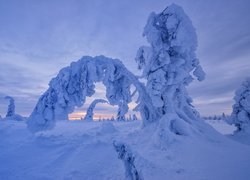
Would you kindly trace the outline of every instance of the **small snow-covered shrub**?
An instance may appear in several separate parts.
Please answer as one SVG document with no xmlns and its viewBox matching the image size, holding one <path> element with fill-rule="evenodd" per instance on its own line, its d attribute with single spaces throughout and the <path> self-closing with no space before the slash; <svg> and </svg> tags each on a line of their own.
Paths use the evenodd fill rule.
<svg viewBox="0 0 250 180">
<path fill-rule="evenodd" d="M 7 112 L 6 117 L 11 117 L 15 115 L 15 102 L 14 98 L 10 96 L 6 96 L 5 99 L 9 100 L 9 103 Z"/>
<path fill-rule="evenodd" d="M 5 99 L 9 100 L 9 103 L 6 115 L 7 116 L 3 119 L 8 120 L 22 121 L 26 120 L 26 118 L 20 115 L 15 113 L 15 102 L 14 98 L 10 96 L 6 96 Z"/>
</svg>

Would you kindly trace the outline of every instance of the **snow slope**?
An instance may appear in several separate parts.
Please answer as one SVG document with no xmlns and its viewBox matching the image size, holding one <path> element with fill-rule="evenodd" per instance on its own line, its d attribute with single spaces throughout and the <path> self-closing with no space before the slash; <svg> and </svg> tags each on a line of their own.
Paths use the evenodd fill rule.
<svg viewBox="0 0 250 180">
<path fill-rule="evenodd" d="M 146 179 L 190 179 L 194 180 L 207 179 L 247 180 L 250 176 L 249 166 L 250 162 L 250 146 L 238 143 L 216 133 L 210 133 L 211 136 L 200 138 L 193 136 L 176 136 L 166 148 L 159 148 L 152 133 L 152 126 L 141 131 L 141 121 L 123 122 L 95 122 L 73 121 L 59 121 L 54 129 L 49 131 L 32 134 L 28 131 L 25 122 L 9 121 L 1 120 L 0 125 L 0 179 L 23 179 L 27 180 L 32 179 L 102 179 L 125 179 L 125 167 L 122 160 L 118 158 L 118 155 L 113 145 L 113 141 L 122 143 L 129 148 L 134 159 L 134 166 L 140 174 L 140 177 Z"/>
<path fill-rule="evenodd" d="M 229 134 L 233 134 L 233 132 L 237 129 L 234 125 L 230 125 L 226 122 L 224 122 L 226 121 L 222 119 L 220 120 L 205 120 L 205 122 L 206 122 L 210 125 L 216 130 L 220 132 L 220 133 L 225 135 Z"/>
</svg>

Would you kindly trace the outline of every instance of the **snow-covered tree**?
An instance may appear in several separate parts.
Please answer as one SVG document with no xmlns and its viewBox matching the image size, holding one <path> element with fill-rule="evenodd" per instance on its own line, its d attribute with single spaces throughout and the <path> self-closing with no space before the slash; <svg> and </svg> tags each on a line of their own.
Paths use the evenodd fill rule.
<svg viewBox="0 0 250 180">
<path fill-rule="evenodd" d="M 93 117 L 94 113 L 93 112 L 96 105 L 96 104 L 101 103 L 109 103 L 105 100 L 101 99 L 95 99 L 89 106 L 87 110 L 87 112 L 84 118 L 84 120 L 91 121 L 93 121 Z"/>
<path fill-rule="evenodd" d="M 173 4 L 158 14 L 152 12 L 144 29 L 144 33 L 150 45 L 149 47 L 143 46 L 139 49 L 136 58 L 139 69 L 143 69 L 143 76 L 147 81 L 146 86 L 138 80 L 138 78 L 125 68 L 119 60 L 107 58 L 103 56 L 94 57 L 84 57 L 78 61 L 73 63 L 68 67 L 62 69 L 57 76 L 50 81 L 49 88 L 41 97 L 30 117 L 28 122 L 28 126 L 32 131 L 37 131 L 53 127 L 56 119 L 62 119 L 67 118 L 68 114 L 73 112 L 75 106 L 79 107 L 83 105 L 87 96 L 92 96 L 95 92 L 95 82 L 102 82 L 106 88 L 106 97 L 109 104 L 118 106 L 117 120 L 125 120 L 125 115 L 128 111 L 128 104 L 132 99 L 131 86 L 136 87 L 134 92 L 138 92 L 138 106 L 134 109 L 139 111 L 144 125 L 145 126 L 152 122 L 158 122 L 158 128 L 157 133 L 162 137 L 167 137 L 167 135 L 161 135 L 165 132 L 168 133 L 169 129 L 176 134 L 181 135 L 185 135 L 188 131 L 186 126 L 193 126 L 195 120 L 199 119 L 198 113 L 191 104 L 192 100 L 188 95 L 186 88 L 193 80 L 195 76 L 200 81 L 206 77 L 200 65 L 195 53 L 197 46 L 197 39 L 195 31 L 191 22 L 181 7 Z"/>
<path fill-rule="evenodd" d="M 132 120 L 134 120 L 134 121 L 139 119 L 137 117 L 134 113 L 133 116 Z"/>
<path fill-rule="evenodd" d="M 143 124 L 145 125 L 156 120 L 157 118 L 154 107 L 150 98 L 147 93 L 144 85 L 138 81 L 138 78 L 125 68 L 121 61 L 102 56 L 92 57 L 86 56 L 76 62 L 74 62 L 68 67 L 63 68 L 56 77 L 51 80 L 49 84 L 49 88 L 40 98 L 28 121 L 28 126 L 31 131 L 38 131 L 48 129 L 54 127 L 55 123 L 55 120 L 66 119 L 68 118 L 68 114 L 74 111 L 75 106 L 80 107 L 84 104 L 86 97 L 92 96 L 95 92 L 95 82 L 102 82 L 106 88 L 106 98 L 110 105 L 119 105 L 119 117 L 121 117 L 127 113 L 127 104 L 131 102 L 132 98 L 131 91 L 131 84 L 135 87 L 138 93 L 138 97 L 137 101 L 138 105 L 134 110 L 138 110 L 143 118 Z"/>
<path fill-rule="evenodd" d="M 110 120 L 113 121 L 115 120 L 114 116 L 112 116 Z"/>
<path fill-rule="evenodd" d="M 205 78 L 205 74 L 202 69 L 196 56 L 197 40 L 196 33 L 191 21 L 185 13 L 182 8 L 174 4 L 167 7 L 165 10 L 158 14 L 153 12 L 149 17 L 146 25 L 143 34 L 147 39 L 150 45 L 149 47 L 145 46 L 140 47 L 137 53 L 136 60 L 138 64 L 138 68 L 143 70 L 143 75 L 147 80 L 147 91 L 152 99 L 153 105 L 158 108 L 156 109 L 160 118 L 165 114 L 170 113 L 178 114 L 178 116 L 187 121 L 191 119 L 195 119 L 196 113 L 191 104 L 192 100 L 188 95 L 186 88 L 193 80 L 195 76 L 200 82 Z"/>
<path fill-rule="evenodd" d="M 11 117 L 13 117 L 15 114 L 15 102 L 14 98 L 10 96 L 6 96 L 5 99 L 9 100 L 8 110 L 7 111 L 6 118 Z"/>
<path fill-rule="evenodd" d="M 242 131 L 242 132 L 247 131 L 250 133 L 250 78 L 248 78 L 241 84 L 240 88 L 236 91 L 234 99 L 235 100 L 235 104 L 233 106 L 233 110 L 231 116 L 228 121 L 229 121 L 230 124 L 234 124 L 237 128 L 237 132 Z"/>
</svg>

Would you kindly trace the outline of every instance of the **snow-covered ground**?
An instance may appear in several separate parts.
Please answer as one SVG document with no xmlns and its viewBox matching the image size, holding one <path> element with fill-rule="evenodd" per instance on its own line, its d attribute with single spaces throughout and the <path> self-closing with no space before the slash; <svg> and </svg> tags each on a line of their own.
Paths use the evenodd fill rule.
<svg viewBox="0 0 250 180">
<path fill-rule="evenodd" d="M 245 145 L 218 134 L 218 138 L 214 138 L 215 136 L 200 138 L 185 136 L 178 136 L 165 148 L 159 148 L 154 142 L 154 137 L 149 129 L 141 130 L 141 121 L 123 122 L 94 122 L 72 121 L 59 121 L 53 130 L 31 134 L 28 130 L 25 122 L 9 121 L 0 120 L 0 179 L 30 180 L 39 179 L 43 180 L 49 179 L 125 179 L 125 167 L 122 160 L 118 158 L 118 155 L 113 145 L 113 142 L 124 143 L 129 148 L 134 159 L 134 166 L 139 173 L 144 179 L 190 179 L 195 180 L 206 179 L 248 180 L 250 176 L 249 166 L 250 162 L 250 146 Z M 221 123 L 217 122 L 215 127 L 220 127 Z"/>
<path fill-rule="evenodd" d="M 230 125 L 223 120 L 208 120 L 204 121 L 207 122 L 209 124 L 216 130 L 222 134 L 225 135 L 233 140 L 240 142 L 247 145 L 250 145 L 250 136 L 249 132 L 245 131 L 241 132 L 237 132 L 235 133 L 233 132 L 237 129 L 236 128 L 234 125 Z"/>
<path fill-rule="evenodd" d="M 9 96 L 5 97 L 9 100 L 8 112 L 5 119 L 0 119 L 0 180 L 49 180 L 90 179 L 97 180 L 101 179 L 162 180 L 168 179 L 173 180 L 250 180 L 250 134 L 246 133 L 249 127 L 250 96 L 249 91 L 250 81 L 238 92 L 239 98 L 235 98 L 237 102 L 234 106 L 230 124 L 235 124 L 241 131 L 235 135 L 230 135 L 236 128 L 228 125 L 223 121 L 203 121 L 191 104 L 192 100 L 189 96 L 186 87 L 195 79 L 202 81 L 206 77 L 196 56 L 197 40 L 196 33 L 191 21 L 180 6 L 172 4 L 159 13 L 151 13 L 145 26 L 143 34 L 147 39 L 149 44 L 139 48 L 136 58 L 139 69 L 143 70 L 141 78 L 146 79 L 146 85 L 140 81 L 138 77 L 128 70 L 120 60 L 101 56 L 92 57 L 86 56 L 59 71 L 58 75 L 50 81 L 49 87 L 39 100 L 27 121 L 15 112 L 14 99 Z M 96 82 L 102 82 L 106 89 L 106 100 L 98 99 L 93 101 L 87 111 L 85 121 L 68 121 L 68 114 L 74 111 L 74 107 L 81 107 L 85 102 L 86 98 L 94 95 Z M 92 122 L 94 106 L 99 102 L 104 102 L 118 106 L 117 117 L 118 121 Z M 125 122 L 125 116 L 134 95 L 137 103 L 135 110 L 139 112 L 143 121 L 135 121 Z"/>
<path fill-rule="evenodd" d="M 233 125 L 230 125 L 223 120 L 205 120 L 205 122 L 206 122 L 210 125 L 216 130 L 222 134 L 226 135 L 229 134 L 233 134 L 233 133 L 236 129 L 237 128 Z"/>
</svg>

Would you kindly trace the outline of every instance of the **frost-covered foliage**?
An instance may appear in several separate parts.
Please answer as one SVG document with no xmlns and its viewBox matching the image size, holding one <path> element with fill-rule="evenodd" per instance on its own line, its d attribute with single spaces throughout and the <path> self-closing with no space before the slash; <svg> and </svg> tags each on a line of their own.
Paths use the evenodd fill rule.
<svg viewBox="0 0 250 180">
<path fill-rule="evenodd" d="M 233 106 L 233 111 L 230 118 L 229 117 L 229 122 L 230 124 L 234 124 L 237 128 L 237 131 L 248 131 L 250 134 L 250 78 L 249 78 L 245 80 L 237 91 L 236 91 L 234 99 L 235 100 L 235 104 Z"/>
<path fill-rule="evenodd" d="M 14 98 L 10 96 L 6 96 L 5 99 L 9 100 L 8 110 L 7 111 L 6 118 L 11 117 L 13 117 L 15 114 L 15 103 Z"/>
<path fill-rule="evenodd" d="M 47 129 L 53 127 L 56 119 L 67 119 L 69 113 L 73 112 L 75 106 L 80 107 L 84 104 L 86 97 L 92 96 L 95 92 L 95 82 L 103 82 L 106 88 L 106 97 L 110 105 L 119 105 L 122 115 L 126 113 L 126 105 L 131 102 L 132 97 L 131 96 L 130 87 L 132 83 L 138 92 L 139 96 L 137 101 L 138 105 L 136 110 L 139 110 L 144 121 L 144 125 L 155 120 L 156 120 L 156 114 L 150 98 L 146 92 L 144 85 L 138 81 L 137 77 L 127 70 L 121 61 L 101 56 L 93 57 L 85 56 L 78 61 L 71 63 L 71 65 L 60 70 L 58 75 L 50 81 L 49 88 L 40 98 L 28 121 L 28 126 L 31 131 L 38 131 Z"/>
<path fill-rule="evenodd" d="M 200 81 L 206 77 L 200 65 L 195 53 L 197 46 L 197 39 L 195 30 L 190 20 L 181 7 L 174 4 L 169 6 L 162 12 L 158 14 L 153 12 L 149 17 L 146 25 L 143 34 L 147 39 L 151 47 L 144 46 L 140 47 L 137 53 L 136 60 L 138 64 L 138 68 L 143 70 L 143 75 L 147 80 L 147 90 L 160 117 L 161 117 L 165 114 L 170 113 L 178 114 L 181 118 L 188 121 L 191 119 L 195 119 L 197 112 L 193 109 L 191 104 L 192 100 L 188 95 L 186 88 L 195 76 Z"/>
<path fill-rule="evenodd" d="M 84 120 L 91 121 L 93 121 L 93 117 L 94 113 L 93 112 L 96 105 L 96 104 L 101 103 L 109 103 L 105 100 L 101 99 L 95 99 L 89 106 L 87 110 L 87 112 L 84 118 Z"/>
</svg>

